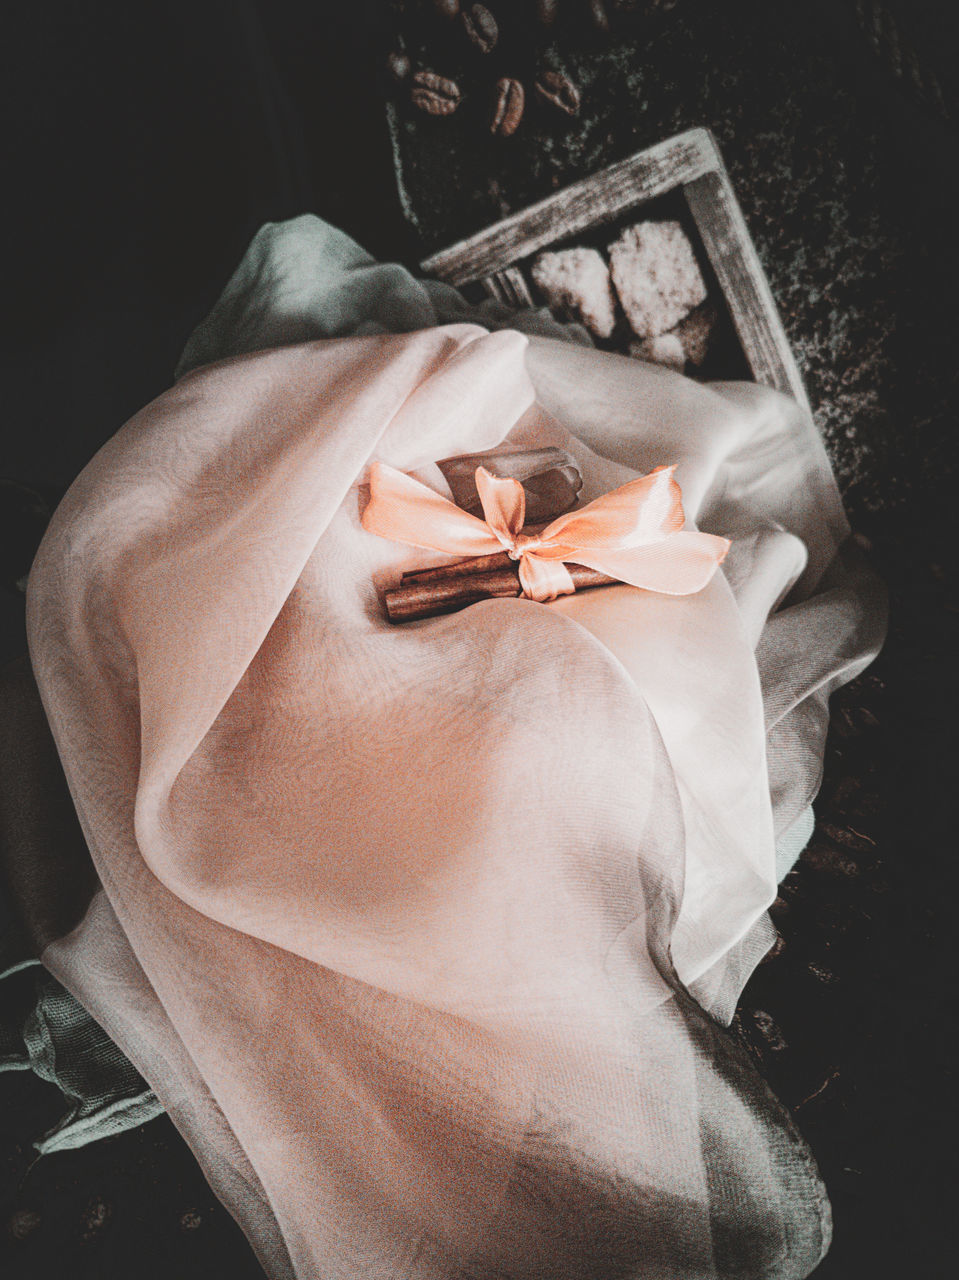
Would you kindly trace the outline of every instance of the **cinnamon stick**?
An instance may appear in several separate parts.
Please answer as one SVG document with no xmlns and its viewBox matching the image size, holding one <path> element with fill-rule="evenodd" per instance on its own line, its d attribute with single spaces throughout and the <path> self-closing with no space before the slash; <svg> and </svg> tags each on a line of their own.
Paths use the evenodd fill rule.
<svg viewBox="0 0 959 1280">
<path fill-rule="evenodd" d="M 400 585 L 384 592 L 388 618 L 395 623 L 420 619 L 454 611 L 481 600 L 497 598 L 516 598 L 522 595 L 517 563 L 504 552 L 488 556 L 470 558 L 457 563 L 404 573 Z M 577 590 L 612 584 L 617 580 L 587 567 L 571 563 L 566 566 Z"/>
<path fill-rule="evenodd" d="M 419 570 L 406 571 L 402 576 L 402 584 L 427 583 L 460 578 L 471 574 L 486 573 L 502 569 L 516 569 L 517 563 L 505 551 L 485 556 L 473 557 L 452 563 Z"/>
</svg>

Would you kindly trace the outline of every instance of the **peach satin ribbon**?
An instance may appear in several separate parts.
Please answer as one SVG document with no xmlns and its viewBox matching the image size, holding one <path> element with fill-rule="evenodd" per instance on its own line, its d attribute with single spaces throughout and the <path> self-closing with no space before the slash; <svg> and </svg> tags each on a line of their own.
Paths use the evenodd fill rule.
<svg viewBox="0 0 959 1280">
<path fill-rule="evenodd" d="M 519 481 L 495 477 L 483 467 L 476 468 L 476 484 L 486 520 L 473 516 L 410 476 L 383 463 L 370 464 L 370 500 L 360 519 L 365 529 L 380 536 L 422 548 L 470 558 L 505 551 L 519 563 L 519 578 L 525 596 L 541 603 L 576 590 L 564 562 L 581 564 L 633 586 L 670 595 L 694 594 L 705 586 L 731 545 L 725 538 L 684 529 L 681 489 L 674 478 L 675 466 L 659 467 L 580 508 L 560 516 L 536 534 L 524 535 L 525 493 Z"/>
</svg>

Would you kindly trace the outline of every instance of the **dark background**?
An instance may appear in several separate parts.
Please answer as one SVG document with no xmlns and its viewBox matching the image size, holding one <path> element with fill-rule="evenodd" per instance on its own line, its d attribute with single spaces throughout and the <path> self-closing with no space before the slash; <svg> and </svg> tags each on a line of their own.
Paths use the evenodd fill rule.
<svg viewBox="0 0 959 1280">
<path fill-rule="evenodd" d="M 821 1280 L 953 1274 L 955 1152 L 956 843 L 953 814 L 959 592 L 956 579 L 957 165 L 957 7 L 926 0 L 880 4 L 818 0 L 796 6 L 693 0 L 639 6 L 599 39 L 571 0 L 550 45 L 520 29 L 495 71 L 524 77 L 542 55 L 573 71 L 587 89 L 582 118 L 569 126 L 533 117 L 514 141 L 494 147 L 467 110 L 446 122 L 419 118 L 380 75 L 383 50 L 401 37 L 416 59 L 456 70 L 475 102 L 493 71 L 470 60 L 415 5 L 147 0 L 138 4 L 20 4 L 5 14 L 2 60 L 5 214 L 0 468 L 1 658 L 23 652 L 22 600 L 11 584 L 26 569 L 47 510 L 95 451 L 135 411 L 169 384 L 177 356 L 262 222 L 312 210 L 345 229 L 374 254 L 410 263 L 575 178 L 693 124 L 715 130 L 809 388 L 854 524 L 871 538 L 893 597 L 890 639 L 879 663 L 837 699 L 816 837 L 773 910 L 785 944 L 750 983 L 736 1027 L 811 1143 L 833 1198 L 837 1237 Z M 168 1121 L 33 1164 L 31 1143 L 62 1109 L 52 1088 L 24 1073 L 0 1076 L 0 1269 L 13 1277 L 257 1276 L 256 1263 Z M 494 12 L 520 13 L 522 4 L 488 1 Z"/>
</svg>

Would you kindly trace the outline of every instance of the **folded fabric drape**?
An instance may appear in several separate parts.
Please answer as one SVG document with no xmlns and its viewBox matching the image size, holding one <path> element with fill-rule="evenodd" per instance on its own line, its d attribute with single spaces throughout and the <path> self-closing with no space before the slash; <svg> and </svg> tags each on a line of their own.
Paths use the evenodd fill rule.
<svg viewBox="0 0 959 1280">
<path fill-rule="evenodd" d="M 723 1030 L 745 978 L 772 939 L 765 910 L 776 891 L 776 835 L 796 825 L 817 785 L 827 691 L 869 661 L 881 626 L 813 423 L 789 400 L 751 385 L 704 387 L 633 361 L 539 337 L 457 323 L 275 347 L 196 368 L 126 425 L 89 465 L 59 507 L 30 576 L 28 616 L 33 666 L 102 887 L 78 927 L 46 948 L 43 961 L 99 1018 L 154 1088 L 273 1276 L 349 1278 L 801 1277 L 813 1270 L 829 1240 L 828 1205 L 809 1153 L 787 1117 Z M 368 532 L 360 518 L 376 463 L 425 479 L 434 459 L 492 448 L 503 442 L 568 448 L 583 475 L 585 503 L 672 459 L 688 517 L 704 533 L 733 538 L 728 561 L 697 595 L 667 596 L 619 585 L 541 603 L 492 599 L 456 614 L 395 629 L 383 618 L 377 594 L 424 555 Z"/>
</svg>

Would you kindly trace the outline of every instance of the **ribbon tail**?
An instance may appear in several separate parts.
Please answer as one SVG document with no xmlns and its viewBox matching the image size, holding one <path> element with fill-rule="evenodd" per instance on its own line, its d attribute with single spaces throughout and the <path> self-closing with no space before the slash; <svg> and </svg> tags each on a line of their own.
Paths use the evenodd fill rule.
<svg viewBox="0 0 959 1280">
<path fill-rule="evenodd" d="M 656 542 L 626 550 L 577 549 L 568 553 L 568 559 L 585 565 L 635 587 L 675 596 L 693 594 L 705 587 L 726 555 L 730 545 L 729 540 L 714 535 L 693 531 L 680 531 Z"/>
<path fill-rule="evenodd" d="M 463 510 L 419 481 L 384 463 L 373 461 L 369 472 L 370 499 L 361 516 L 361 523 L 366 530 L 382 537 L 426 549 L 462 556 L 478 556 L 496 553 L 502 549 L 500 542 L 485 522 Z"/>
</svg>

